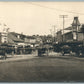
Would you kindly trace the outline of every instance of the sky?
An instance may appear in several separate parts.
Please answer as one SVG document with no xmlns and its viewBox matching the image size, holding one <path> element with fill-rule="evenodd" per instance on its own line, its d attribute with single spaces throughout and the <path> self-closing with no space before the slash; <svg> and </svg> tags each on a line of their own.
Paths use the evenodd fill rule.
<svg viewBox="0 0 84 84">
<path fill-rule="evenodd" d="M 64 27 L 66 28 L 70 26 L 71 26 L 73 19 L 76 16 L 80 17 L 79 18 L 80 23 L 84 23 L 84 2 L 43 2 L 39 1 L 41 2 L 0 2 L 0 31 L 2 31 L 4 27 L 3 24 L 5 24 L 8 26 L 5 26 L 11 29 L 8 31 L 13 32 L 22 33 L 26 35 L 35 35 L 39 34 L 40 35 L 44 35 L 53 34 L 54 28 L 54 24 L 55 26 L 55 31 L 57 31 L 63 28 L 63 17 L 62 19 L 61 15 L 67 15 L 67 17 L 65 19 L 65 23 Z"/>
</svg>

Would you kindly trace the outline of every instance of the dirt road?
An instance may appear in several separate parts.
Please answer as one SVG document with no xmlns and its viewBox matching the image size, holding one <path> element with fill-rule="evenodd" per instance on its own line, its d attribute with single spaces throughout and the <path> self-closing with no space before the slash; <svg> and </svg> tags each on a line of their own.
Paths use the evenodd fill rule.
<svg viewBox="0 0 84 84">
<path fill-rule="evenodd" d="M 12 61 L 0 62 L 0 81 L 3 82 L 84 82 L 84 58 L 73 57 L 69 56 L 62 56 L 57 54 L 57 55 L 50 56 L 46 57 L 45 56 L 43 57 L 34 57 L 30 59 L 26 59 L 22 60 Z"/>
</svg>

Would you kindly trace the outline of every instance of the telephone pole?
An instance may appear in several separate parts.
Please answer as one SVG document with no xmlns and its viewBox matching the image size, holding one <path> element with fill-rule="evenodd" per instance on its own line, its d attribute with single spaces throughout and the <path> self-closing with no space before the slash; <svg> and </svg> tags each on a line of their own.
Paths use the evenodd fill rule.
<svg viewBox="0 0 84 84">
<path fill-rule="evenodd" d="M 62 39 L 64 42 L 64 33 L 65 21 L 65 17 L 66 19 L 68 15 L 60 15 L 60 18 L 63 18 L 63 35 Z"/>
<path fill-rule="evenodd" d="M 56 25 L 53 25 L 54 31 L 54 42 L 55 42 L 56 30 Z"/>
</svg>

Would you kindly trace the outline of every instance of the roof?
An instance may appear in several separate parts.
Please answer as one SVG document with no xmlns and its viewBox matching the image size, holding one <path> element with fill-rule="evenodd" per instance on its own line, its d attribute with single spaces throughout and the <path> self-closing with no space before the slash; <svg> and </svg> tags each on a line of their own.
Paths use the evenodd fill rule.
<svg viewBox="0 0 84 84">
<path fill-rule="evenodd" d="M 19 38 L 18 38 L 11 33 L 8 33 L 9 42 L 14 42 L 12 41 L 17 42 L 23 42 L 23 40 L 22 40 Z"/>
<path fill-rule="evenodd" d="M 8 38 L 8 43 L 9 43 L 13 44 L 14 42 L 12 39 Z"/>
<path fill-rule="evenodd" d="M 26 36 L 27 39 L 35 39 L 35 37 L 33 36 Z"/>
<path fill-rule="evenodd" d="M 72 25 L 72 26 L 76 26 L 76 25 L 80 26 L 80 21 L 79 23 L 78 17 L 74 17 L 74 19 Z"/>
<path fill-rule="evenodd" d="M 25 35 L 21 33 L 11 32 L 10 31 L 11 34 L 16 35 L 21 35 L 25 36 Z"/>
<path fill-rule="evenodd" d="M 71 31 L 67 32 L 63 34 L 65 35 L 73 32 Z"/>
<path fill-rule="evenodd" d="M 57 34 L 62 33 L 62 30 L 58 30 L 60 31 L 57 31 Z"/>
<path fill-rule="evenodd" d="M 72 30 L 72 26 L 68 27 L 63 30 Z"/>
</svg>

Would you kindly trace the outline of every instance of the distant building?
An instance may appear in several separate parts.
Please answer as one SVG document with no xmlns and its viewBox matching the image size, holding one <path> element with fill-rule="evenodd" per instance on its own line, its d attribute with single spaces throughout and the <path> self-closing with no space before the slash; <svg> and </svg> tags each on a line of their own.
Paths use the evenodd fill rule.
<svg viewBox="0 0 84 84">
<path fill-rule="evenodd" d="M 23 43 L 25 41 L 20 38 L 20 34 L 13 32 L 9 32 L 8 35 L 8 43 L 16 43 L 14 44 Z"/>
<path fill-rule="evenodd" d="M 36 39 L 34 37 L 30 36 L 26 36 L 24 40 L 24 42 L 28 44 L 32 44 L 36 43 Z"/>
<path fill-rule="evenodd" d="M 35 46 L 40 46 L 38 45 L 42 44 L 42 38 L 41 40 L 40 36 L 26 36 L 24 42 L 26 43 L 24 44 L 29 44 Z"/>
<path fill-rule="evenodd" d="M 81 30 L 81 25 L 78 19 L 78 17 L 74 17 L 74 19 L 72 24 L 73 25 L 69 27 L 64 29 L 64 31 L 67 31 L 68 29 L 68 32 L 66 32 L 63 34 L 62 35 L 62 31 L 58 31 L 57 34 L 57 40 L 58 42 L 67 41 L 72 41 L 76 40 L 81 41 L 83 40 L 83 33 L 79 30 Z"/>
</svg>

